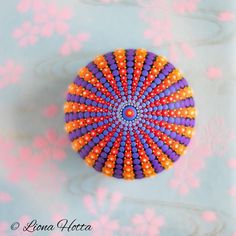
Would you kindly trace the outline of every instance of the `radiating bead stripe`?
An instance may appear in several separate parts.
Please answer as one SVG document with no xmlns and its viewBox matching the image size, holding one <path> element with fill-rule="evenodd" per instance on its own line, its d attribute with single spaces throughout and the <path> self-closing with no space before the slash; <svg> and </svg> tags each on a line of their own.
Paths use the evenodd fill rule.
<svg viewBox="0 0 236 236">
<path fill-rule="evenodd" d="M 113 100 L 114 98 L 112 95 L 102 84 L 92 73 L 92 72 L 89 71 L 88 68 L 82 68 L 79 72 L 79 76 L 85 80 L 86 81 L 90 83 L 94 86 L 100 91 L 105 94 L 105 95 L 109 97 L 110 97 L 110 95 Z"/>
<path fill-rule="evenodd" d="M 146 78 L 143 83 L 140 87 L 141 87 L 138 98 L 140 98 L 146 90 L 156 77 L 161 70 L 163 69 L 167 62 L 163 57 L 158 56 L 153 64 L 153 66 L 150 71 L 146 70 L 145 71 L 145 66 L 144 69 L 142 72 L 142 75 L 146 77 Z M 165 79 L 165 74 L 164 77 Z"/>
<path fill-rule="evenodd" d="M 110 67 L 109 69 L 108 64 L 106 60 L 103 56 L 98 56 L 100 57 L 95 58 L 94 62 L 103 74 L 108 82 L 111 86 L 116 94 L 119 96 L 120 96 L 120 93 L 113 75 L 111 72 Z"/>
<path fill-rule="evenodd" d="M 89 90 L 86 89 L 81 86 L 79 86 L 75 84 L 71 84 L 68 90 L 67 101 L 72 101 L 73 96 L 74 94 L 74 100 L 76 100 L 78 98 L 82 98 L 86 101 L 91 100 L 99 103 L 104 104 L 108 106 L 113 106 L 112 104 L 106 101 L 100 97 L 96 95 Z"/>
<path fill-rule="evenodd" d="M 140 140 L 139 135 L 137 135 L 136 131 L 134 134 L 136 144 L 137 142 L 138 153 L 141 164 L 142 170 L 145 177 L 148 177 L 154 175 L 154 174 L 159 172 L 164 168 L 159 169 L 157 165 L 156 167 L 155 164 L 151 164 L 154 162 L 155 158 L 155 157 L 150 159 L 149 155 L 148 157 L 147 155 L 142 144 Z M 143 177 L 143 175 L 140 176 Z M 137 176 L 135 177 L 140 177 L 138 176 Z M 159 162 L 158 163 L 159 165 Z"/>
<path fill-rule="evenodd" d="M 178 69 L 177 69 L 163 57 L 142 49 L 119 49 L 97 57 L 85 67 L 80 70 L 77 77 L 69 86 L 64 108 L 65 116 L 65 129 L 72 143 L 72 147 L 89 166 L 106 175 L 126 179 L 138 179 L 151 176 L 171 167 L 185 151 L 194 132 L 196 110 L 192 91 L 187 82 Z"/>
<path fill-rule="evenodd" d="M 128 93 L 128 89 L 127 78 L 126 63 L 126 59 L 125 50 L 120 49 L 115 51 L 114 50 L 113 56 L 114 54 L 114 58 L 117 66 L 116 74 L 118 70 L 121 84 L 119 85 L 123 87 L 124 92 L 127 97 Z"/>
<path fill-rule="evenodd" d="M 113 130 L 104 137 L 104 140 L 100 140 L 98 144 L 92 148 L 92 149 L 89 153 L 85 158 L 86 163 L 91 166 L 93 166 L 95 162 L 99 157 L 99 156 L 104 148 L 106 147 L 106 145 L 112 136 L 115 131 L 115 127 Z"/>
<path fill-rule="evenodd" d="M 102 171 L 108 175 L 112 176 L 114 173 L 115 175 L 114 171 L 116 160 L 118 152 L 118 147 L 119 149 L 122 133 L 122 131 L 120 131 L 119 135 L 115 141 L 115 142 L 112 143 L 113 145 L 110 152 L 107 157 L 106 162 L 105 160 L 104 167 L 103 166 Z"/>
<path fill-rule="evenodd" d="M 133 76 L 136 78 L 136 80 L 133 86 L 134 95 L 138 96 L 138 93 L 139 95 L 141 89 L 138 85 L 140 84 L 138 83 L 144 82 L 141 80 L 145 80 L 145 77 L 141 77 L 143 68 L 144 66 L 145 59 L 147 54 L 147 51 L 142 49 L 138 49 L 137 51 L 136 49 L 134 60 L 134 70 L 133 75 L 132 77 L 131 75 L 129 79 L 131 80 Z"/>
</svg>

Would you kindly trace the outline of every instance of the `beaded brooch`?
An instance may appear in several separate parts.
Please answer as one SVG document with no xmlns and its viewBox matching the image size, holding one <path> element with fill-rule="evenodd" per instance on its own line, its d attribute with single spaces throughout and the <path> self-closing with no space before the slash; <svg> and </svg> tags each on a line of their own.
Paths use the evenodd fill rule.
<svg viewBox="0 0 236 236">
<path fill-rule="evenodd" d="M 171 167 L 176 160 L 183 154 L 192 136 L 195 123 L 195 113 L 194 101 L 191 88 L 178 70 L 163 57 L 142 49 L 119 49 L 97 57 L 85 67 L 81 68 L 73 83 L 69 85 L 66 102 L 64 107 L 65 117 L 65 128 L 69 135 L 73 148 L 88 165 L 109 176 L 127 179 L 137 179 L 151 176 Z"/>
</svg>

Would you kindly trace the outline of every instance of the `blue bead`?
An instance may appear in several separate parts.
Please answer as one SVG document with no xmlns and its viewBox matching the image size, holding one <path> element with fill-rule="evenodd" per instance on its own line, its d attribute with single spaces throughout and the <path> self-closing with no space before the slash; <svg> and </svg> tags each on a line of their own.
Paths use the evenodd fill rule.
<svg viewBox="0 0 236 236">
<path fill-rule="evenodd" d="M 109 67 L 113 70 L 117 69 L 117 65 L 115 64 L 113 64 Z"/>
<path fill-rule="evenodd" d="M 93 146 L 95 145 L 93 141 L 91 141 L 87 144 L 91 147 L 95 147 Z"/>
<path fill-rule="evenodd" d="M 152 151 L 149 147 L 148 149 L 147 147 L 146 152 L 148 155 L 152 154 Z"/>
<path fill-rule="evenodd" d="M 107 145 L 109 148 L 113 146 L 113 143 L 112 142 L 108 142 Z"/>
<path fill-rule="evenodd" d="M 135 164 L 140 164 L 140 160 L 138 159 L 134 159 L 133 162 Z"/>
<path fill-rule="evenodd" d="M 104 77 L 103 76 L 100 80 L 100 81 L 103 85 L 106 81 L 106 78 Z"/>
<path fill-rule="evenodd" d="M 157 143 L 159 147 L 162 147 L 164 143 L 162 142 L 164 141 L 159 140 Z"/>
<path fill-rule="evenodd" d="M 138 158 L 139 156 L 139 154 L 137 153 L 133 153 L 133 158 Z"/>
<path fill-rule="evenodd" d="M 157 87 L 157 84 L 156 83 L 152 83 L 151 86 L 151 88 L 155 89 L 153 88 Z"/>
<path fill-rule="evenodd" d="M 168 150 L 168 146 L 167 145 L 163 145 L 162 148 L 162 149 L 164 152 Z"/>
<path fill-rule="evenodd" d="M 111 73 L 115 76 L 118 76 L 119 75 L 119 71 L 117 70 L 115 70 Z"/>
<path fill-rule="evenodd" d="M 120 158 L 123 158 L 124 156 L 123 152 L 119 152 L 117 156 Z"/>
<path fill-rule="evenodd" d="M 165 78 L 165 75 L 161 73 L 159 73 L 158 77 L 162 80 Z"/>
<path fill-rule="evenodd" d="M 148 71 L 144 70 L 143 69 L 142 74 L 143 76 L 147 76 L 148 75 Z"/>
<path fill-rule="evenodd" d="M 131 61 L 128 61 L 127 64 L 128 67 L 133 67 L 134 65 L 135 64 Z"/>
<path fill-rule="evenodd" d="M 122 164 L 123 162 L 124 161 L 120 158 L 119 158 L 115 161 L 119 164 Z"/>
<path fill-rule="evenodd" d="M 134 70 L 132 69 L 134 68 L 128 68 L 127 71 L 128 73 L 132 74 Z M 133 62 L 132 61 L 132 63 L 133 63 Z"/>
<path fill-rule="evenodd" d="M 140 76 L 139 82 L 140 81 L 144 82 L 146 79 L 144 76 Z"/>
<path fill-rule="evenodd" d="M 139 81 L 138 84 L 138 86 L 142 87 L 143 86 L 143 82 L 141 81 Z"/>
<path fill-rule="evenodd" d="M 100 79 L 101 78 L 103 74 L 101 72 L 97 72 L 99 73 L 96 73 L 96 78 Z"/>
<path fill-rule="evenodd" d="M 103 133 L 104 135 L 108 135 L 108 131 L 106 130 L 104 130 Z"/>
<path fill-rule="evenodd" d="M 100 141 L 98 137 L 94 137 L 93 140 L 94 143 L 96 144 Z"/>
<path fill-rule="evenodd" d="M 133 77 L 133 75 L 132 74 L 128 74 L 127 77 L 128 79 L 132 79 Z"/>
<path fill-rule="evenodd" d="M 154 133 L 151 133 L 149 134 L 150 138 L 154 138 L 155 134 L 154 136 Z"/>
<path fill-rule="evenodd" d="M 162 81 L 158 78 L 157 77 L 154 81 L 158 86 L 161 82 Z"/>
<path fill-rule="evenodd" d="M 109 153 L 110 149 L 109 147 L 105 147 L 104 150 L 106 153 Z"/>
</svg>

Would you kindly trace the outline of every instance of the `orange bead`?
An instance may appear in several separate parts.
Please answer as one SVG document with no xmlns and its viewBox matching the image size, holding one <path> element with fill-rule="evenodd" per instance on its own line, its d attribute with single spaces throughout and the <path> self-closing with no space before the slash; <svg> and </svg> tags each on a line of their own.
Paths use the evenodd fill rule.
<svg viewBox="0 0 236 236">
<path fill-rule="evenodd" d="M 87 164 L 87 165 L 92 166 L 93 166 L 94 162 L 91 158 L 87 157 L 84 158 L 86 159 L 84 159 Z"/>
<path fill-rule="evenodd" d="M 113 170 L 109 168 L 105 167 L 103 167 L 102 170 L 103 173 L 109 176 L 111 176 L 113 174 Z"/>
<path fill-rule="evenodd" d="M 124 175 L 123 173 L 125 179 L 133 179 L 134 178 L 134 174 L 133 173 L 125 172 L 124 171 Z"/>
</svg>

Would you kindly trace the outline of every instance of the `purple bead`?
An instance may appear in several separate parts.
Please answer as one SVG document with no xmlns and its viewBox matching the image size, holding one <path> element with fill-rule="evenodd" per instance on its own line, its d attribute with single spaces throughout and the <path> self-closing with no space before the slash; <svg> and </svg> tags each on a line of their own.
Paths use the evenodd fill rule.
<svg viewBox="0 0 236 236">
<path fill-rule="evenodd" d="M 167 145 L 163 145 L 162 148 L 163 153 L 164 152 L 168 150 L 168 146 Z"/>
<path fill-rule="evenodd" d="M 136 174 L 135 177 L 136 179 L 140 179 L 144 177 L 144 175 L 142 174 Z"/>
<path fill-rule="evenodd" d="M 98 166 L 94 165 L 94 169 L 100 172 L 101 170 L 102 172 L 102 168 Z"/>
<path fill-rule="evenodd" d="M 94 75 L 100 70 L 96 67 L 94 67 L 91 71 Z"/>
<path fill-rule="evenodd" d="M 77 114 L 75 113 L 72 114 L 72 119 L 70 120 L 76 120 L 77 118 Z"/>
<path fill-rule="evenodd" d="M 135 50 L 133 49 L 127 49 L 126 52 L 127 55 L 134 55 L 135 54 Z"/>
<path fill-rule="evenodd" d="M 185 86 L 182 80 L 179 80 L 177 83 L 179 88 L 184 88 Z"/>
<path fill-rule="evenodd" d="M 73 141 L 74 139 L 73 135 L 74 137 L 73 133 L 74 132 L 70 133 L 69 132 L 69 137 L 70 141 Z"/>
<path fill-rule="evenodd" d="M 133 162 L 135 164 L 140 164 L 140 160 L 138 159 L 134 159 Z"/>
<path fill-rule="evenodd" d="M 194 127 L 195 125 L 195 119 L 192 119 L 191 122 L 191 126 Z"/>
<path fill-rule="evenodd" d="M 139 165 L 134 165 L 134 170 L 141 170 L 143 168 Z"/>
<path fill-rule="evenodd" d="M 153 64 L 153 60 L 151 59 L 146 59 L 145 63 L 149 66 Z M 150 70 L 150 69 L 149 68 L 149 70 Z"/>
<path fill-rule="evenodd" d="M 191 119 L 186 119 L 186 123 L 185 121 L 186 126 L 189 126 L 191 121 L 189 120 Z"/>
<path fill-rule="evenodd" d="M 187 100 L 185 100 L 185 107 L 189 107 L 190 106 L 190 102 L 187 98 Z"/>
<path fill-rule="evenodd" d="M 167 69 L 163 69 L 162 72 L 164 75 L 168 75 L 169 73 Z"/>
<path fill-rule="evenodd" d="M 173 140 L 176 136 L 176 133 L 175 132 L 171 132 L 170 136 Z"/>
<path fill-rule="evenodd" d="M 187 138 L 186 137 L 184 145 L 187 146 L 189 144 L 190 140 L 191 139 Z"/>
<path fill-rule="evenodd" d="M 184 86 L 188 86 L 188 84 L 185 78 L 182 78 L 181 80 Z"/>
<path fill-rule="evenodd" d="M 143 172 L 140 170 L 136 170 L 135 173 L 135 175 L 141 175 L 139 176 L 143 175 Z"/>
<path fill-rule="evenodd" d="M 122 174 L 114 174 L 113 176 L 117 178 L 123 178 Z"/>
<path fill-rule="evenodd" d="M 151 161 L 156 159 L 155 155 L 151 154 L 149 156 L 149 160 Z"/>
<path fill-rule="evenodd" d="M 160 164 L 156 164 L 154 167 L 155 171 L 158 173 L 164 170 L 164 169 Z"/>
<path fill-rule="evenodd" d="M 193 99 L 194 98 L 190 98 L 190 105 L 193 106 L 195 105 L 195 103 Z"/>
<path fill-rule="evenodd" d="M 169 148 L 166 152 L 167 153 L 165 154 L 169 156 L 172 152 L 173 151 Z"/>
<path fill-rule="evenodd" d="M 166 66 L 167 71 L 170 72 L 171 72 L 173 68 L 172 67 L 169 62 Z"/>
<path fill-rule="evenodd" d="M 70 101 L 71 97 L 71 94 L 68 93 L 66 97 L 67 101 Z"/>
<path fill-rule="evenodd" d="M 152 59 L 156 58 L 156 55 L 154 53 L 150 52 L 148 52 L 147 55 L 148 58 L 152 58 Z"/>
<path fill-rule="evenodd" d="M 115 60 L 113 58 L 109 58 L 107 61 L 109 65 L 110 63 L 110 65 L 115 64 Z"/>
<path fill-rule="evenodd" d="M 175 67 L 172 65 L 174 64 L 168 63 L 169 68 L 173 70 Z"/>
<path fill-rule="evenodd" d="M 103 164 L 102 163 L 97 161 L 95 165 L 96 166 L 100 168 L 104 167 L 103 166 Z"/>
<path fill-rule="evenodd" d="M 123 166 L 119 164 L 117 164 L 116 167 L 116 169 L 123 169 Z"/>
<path fill-rule="evenodd" d="M 120 175 L 124 172 L 120 169 L 117 169 L 113 172 L 116 174 Z"/>
<path fill-rule="evenodd" d="M 113 72 L 112 70 L 112 74 L 115 76 L 118 76 L 119 75 L 119 71 L 118 70 L 114 70 Z"/>
<path fill-rule="evenodd" d="M 177 159 L 178 161 L 179 156 L 174 152 L 170 155 L 171 160 L 175 162 Z"/>
<path fill-rule="evenodd" d="M 104 55 L 104 56 L 107 60 L 111 58 L 113 58 L 113 54 L 114 53 L 110 52 Z"/>
<path fill-rule="evenodd" d="M 175 139 L 175 140 L 179 142 L 181 138 L 181 135 L 179 134 L 178 133 Z"/>
<path fill-rule="evenodd" d="M 81 150 L 79 153 L 80 158 L 84 159 L 87 155 L 84 151 L 85 150 Z"/>
<path fill-rule="evenodd" d="M 81 130 L 77 129 L 76 132 L 76 136 L 78 137 L 82 136 Z"/>
<path fill-rule="evenodd" d="M 122 164 L 123 162 L 123 160 L 118 158 L 116 161 L 118 164 Z"/>
<path fill-rule="evenodd" d="M 143 68 L 148 71 L 152 68 L 150 66 L 146 64 L 146 66 L 145 64 Z"/>
<path fill-rule="evenodd" d="M 88 152 L 92 149 L 87 145 L 84 147 L 84 149 L 87 153 Z"/>
<path fill-rule="evenodd" d="M 131 67 L 133 67 L 134 66 L 134 62 L 130 61 L 127 62 L 128 70 L 127 70 L 128 73 L 130 73 L 131 71 L 130 69 L 131 69 Z M 133 72 L 133 71 L 132 72 Z"/>
<path fill-rule="evenodd" d="M 176 117 L 175 122 L 178 126 L 180 124 L 180 120 L 181 119 L 177 118 Z"/>
</svg>

